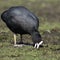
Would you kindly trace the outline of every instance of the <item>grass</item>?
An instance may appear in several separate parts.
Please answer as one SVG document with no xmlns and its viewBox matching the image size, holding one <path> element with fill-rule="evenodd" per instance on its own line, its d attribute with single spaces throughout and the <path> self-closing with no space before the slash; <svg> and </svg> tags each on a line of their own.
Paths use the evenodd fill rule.
<svg viewBox="0 0 60 60">
<path fill-rule="evenodd" d="M 43 41 L 44 41 L 43 47 L 41 47 L 38 49 L 33 48 L 33 46 L 29 46 L 27 45 L 28 46 L 18 47 L 14 47 L 13 44 L 13 33 L 9 30 L 5 24 L 5 23 L 2 22 L 0 18 L 0 60 L 60 60 L 60 17 L 59 19 L 60 14 L 59 16 L 60 10 L 60 1 L 58 0 L 24 0 L 26 1 L 22 0 L 0 0 L 0 16 L 2 12 L 12 6 L 22 5 L 28 8 L 36 14 L 39 18 L 39 19 L 41 18 L 40 22 L 39 31 L 41 33 Z M 23 37 L 23 41 L 26 42 L 32 43 L 31 39 L 32 40 L 30 36 L 28 35 L 26 36 L 25 34 Z M 21 40 L 20 39 L 19 35 L 17 35 L 17 41 Z"/>
<path fill-rule="evenodd" d="M 46 60 L 59 60 L 60 55 L 59 51 L 60 52 L 58 49 L 60 48 L 60 46 L 58 45 L 48 45 L 48 47 L 45 46 L 45 47 L 38 49 L 40 50 L 35 49 L 31 46 L 25 46 L 20 48 L 16 47 L 13 47 L 13 45 L 9 43 L 5 42 L 5 43 L 0 44 L 0 49 L 1 47 L 0 52 L 0 60 L 43 60 L 41 59 Z M 57 50 L 58 50 L 58 51 L 57 52 Z"/>
<path fill-rule="evenodd" d="M 59 52 L 60 52 L 60 50 L 58 50 L 60 47 L 59 45 L 48 45 L 48 47 L 44 47 L 39 49 L 39 50 L 35 49 L 32 46 L 25 46 L 21 48 L 18 48 L 18 47 L 13 47 L 13 45 L 9 44 L 6 42 L 1 45 L 0 43 L 0 60 L 43 60 L 44 59 L 44 60 L 59 60 L 60 54 Z M 3 46 L 2 45 L 3 45 Z M 57 50 L 58 50 L 58 51 Z"/>
<path fill-rule="evenodd" d="M 58 22 L 52 22 L 54 23 L 50 22 L 52 23 L 46 22 L 44 22 L 40 24 L 39 30 L 41 30 L 45 31 L 55 29 L 60 29 L 60 23 Z"/>
</svg>

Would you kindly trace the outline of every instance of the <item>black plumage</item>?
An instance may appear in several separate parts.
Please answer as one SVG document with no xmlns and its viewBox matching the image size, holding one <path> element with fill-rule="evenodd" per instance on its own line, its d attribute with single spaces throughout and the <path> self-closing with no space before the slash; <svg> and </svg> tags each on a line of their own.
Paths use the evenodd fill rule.
<svg viewBox="0 0 60 60">
<path fill-rule="evenodd" d="M 39 43 L 41 40 L 41 36 L 38 31 L 39 23 L 39 19 L 34 15 L 36 14 L 34 14 L 28 10 L 28 9 L 22 6 L 14 6 L 16 7 L 12 7 L 5 11 L 1 14 L 1 18 L 6 24 L 11 31 L 16 34 L 20 34 L 22 36 L 24 34 L 28 34 L 32 36 L 32 40 L 34 44 L 37 43 Z"/>
</svg>

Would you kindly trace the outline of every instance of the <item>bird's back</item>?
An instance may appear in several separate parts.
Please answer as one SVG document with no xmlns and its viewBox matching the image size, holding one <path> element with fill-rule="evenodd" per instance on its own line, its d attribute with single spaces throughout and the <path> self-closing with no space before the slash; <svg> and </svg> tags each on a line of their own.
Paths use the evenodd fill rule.
<svg viewBox="0 0 60 60">
<path fill-rule="evenodd" d="M 14 32 L 17 30 L 17 34 L 18 33 L 22 30 L 23 31 L 24 29 L 24 33 L 26 30 L 28 32 L 33 29 L 33 28 L 38 29 L 39 23 L 39 21 L 37 17 L 31 12 L 26 8 L 21 6 L 16 6 L 18 7 L 13 7 L 9 8 L 5 13 L 4 11 L 3 18 L 5 19 L 2 19 L 7 21 L 5 21 L 8 27 Z"/>
</svg>

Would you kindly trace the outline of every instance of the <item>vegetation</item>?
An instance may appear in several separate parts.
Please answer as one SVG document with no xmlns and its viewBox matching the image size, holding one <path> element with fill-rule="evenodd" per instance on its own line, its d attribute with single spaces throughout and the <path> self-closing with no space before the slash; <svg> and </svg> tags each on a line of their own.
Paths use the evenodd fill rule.
<svg viewBox="0 0 60 60">
<path fill-rule="evenodd" d="M 40 47 L 38 50 L 33 48 L 33 46 L 30 46 L 26 45 L 28 46 L 18 47 L 14 47 L 13 44 L 13 34 L 7 27 L 4 22 L 0 19 L 0 60 L 60 60 L 60 0 L 0 0 L 0 16 L 2 12 L 12 6 L 22 6 L 20 5 L 27 7 L 27 8 L 38 16 L 40 22 L 39 31 L 41 33 L 43 41 L 44 41 L 43 47 Z M 28 35 L 24 35 L 23 37 L 23 41 L 25 42 L 32 43 L 31 38 L 32 37 Z M 19 35 L 17 35 L 17 41 L 21 40 L 20 39 Z"/>
</svg>

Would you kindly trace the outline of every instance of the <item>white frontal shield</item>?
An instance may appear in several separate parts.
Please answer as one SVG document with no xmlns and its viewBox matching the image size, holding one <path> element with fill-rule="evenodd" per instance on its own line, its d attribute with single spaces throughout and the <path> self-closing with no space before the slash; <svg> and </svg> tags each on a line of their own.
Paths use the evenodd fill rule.
<svg viewBox="0 0 60 60">
<path fill-rule="evenodd" d="M 38 42 L 40 43 L 35 43 L 34 49 L 35 48 L 37 48 L 38 49 L 41 44 L 42 46 L 43 41 Z"/>
</svg>

